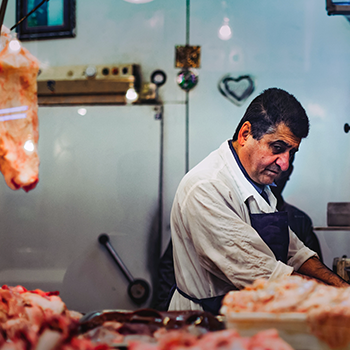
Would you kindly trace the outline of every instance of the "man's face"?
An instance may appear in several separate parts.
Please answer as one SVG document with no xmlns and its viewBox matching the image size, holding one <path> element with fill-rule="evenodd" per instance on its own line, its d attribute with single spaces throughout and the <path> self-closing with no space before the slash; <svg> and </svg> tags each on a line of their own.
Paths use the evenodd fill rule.
<svg viewBox="0 0 350 350">
<path fill-rule="evenodd" d="M 253 138 L 250 131 L 250 124 L 248 121 L 248 127 L 245 136 L 243 135 L 240 144 L 242 146 L 239 153 L 239 157 L 245 169 L 252 180 L 259 184 L 267 185 L 272 183 L 279 176 L 282 171 L 286 171 L 289 166 L 289 162 L 290 158 L 298 149 L 301 139 L 296 137 L 284 123 L 279 124 L 276 130 L 273 134 L 265 134 L 259 141 Z M 246 123 L 241 127 L 244 128 Z"/>
</svg>

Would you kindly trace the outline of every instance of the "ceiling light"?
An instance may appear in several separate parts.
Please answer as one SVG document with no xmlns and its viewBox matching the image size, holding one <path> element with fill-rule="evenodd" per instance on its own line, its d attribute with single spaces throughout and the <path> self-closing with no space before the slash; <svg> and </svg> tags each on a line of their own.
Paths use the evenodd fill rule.
<svg viewBox="0 0 350 350">
<path fill-rule="evenodd" d="M 226 17 L 225 17 L 222 25 L 219 30 L 218 35 L 221 40 L 229 40 L 232 36 L 232 31 L 229 25 L 229 19 Z"/>
</svg>

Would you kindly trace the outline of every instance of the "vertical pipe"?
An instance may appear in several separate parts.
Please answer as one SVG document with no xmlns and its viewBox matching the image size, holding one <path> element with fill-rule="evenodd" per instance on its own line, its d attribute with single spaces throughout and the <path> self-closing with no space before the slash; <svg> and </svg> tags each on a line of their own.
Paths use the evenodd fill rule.
<svg viewBox="0 0 350 350">
<path fill-rule="evenodd" d="M 189 170 L 189 91 L 186 91 L 186 104 L 185 102 L 186 108 L 186 123 L 185 121 L 186 133 L 185 139 L 186 145 L 186 151 L 185 164 L 185 168 L 186 174 Z"/>
<path fill-rule="evenodd" d="M 186 0 L 186 45 L 189 45 L 190 33 L 190 0 Z"/>
<path fill-rule="evenodd" d="M 164 112 L 163 105 L 159 106 L 160 110 L 159 109 L 160 117 L 160 148 L 159 171 L 159 186 L 158 191 L 159 195 L 158 202 L 159 211 L 158 215 L 158 228 L 159 244 L 159 248 L 158 246 L 159 251 L 157 252 L 159 257 L 161 256 L 162 244 L 162 236 L 163 214 L 163 185 L 164 163 Z"/>
<path fill-rule="evenodd" d="M 185 160 L 185 172 L 187 173 L 189 170 L 189 91 L 186 91 L 186 117 L 185 126 L 186 130 L 185 137 L 185 147 L 186 151 Z M 189 45 L 190 33 L 190 0 L 186 0 L 186 46 Z"/>
</svg>

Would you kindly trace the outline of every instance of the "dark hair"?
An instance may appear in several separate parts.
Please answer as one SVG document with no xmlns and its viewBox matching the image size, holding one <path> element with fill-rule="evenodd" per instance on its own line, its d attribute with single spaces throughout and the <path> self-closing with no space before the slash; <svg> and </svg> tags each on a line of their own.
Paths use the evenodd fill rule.
<svg viewBox="0 0 350 350">
<path fill-rule="evenodd" d="M 271 88 L 264 91 L 251 102 L 237 127 L 233 137 L 233 141 L 237 140 L 239 132 L 243 124 L 248 120 L 251 124 L 251 130 L 253 138 L 259 140 L 266 134 L 274 133 L 280 123 L 284 123 L 296 137 L 301 138 L 307 137 L 309 130 L 309 121 L 305 111 L 301 104 L 294 96 L 283 90 L 278 88 Z"/>
</svg>

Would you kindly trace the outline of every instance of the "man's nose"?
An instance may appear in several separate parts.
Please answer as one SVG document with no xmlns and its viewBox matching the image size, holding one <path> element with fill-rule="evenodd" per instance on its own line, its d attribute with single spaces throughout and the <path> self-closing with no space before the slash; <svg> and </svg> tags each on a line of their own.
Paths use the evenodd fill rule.
<svg viewBox="0 0 350 350">
<path fill-rule="evenodd" d="M 289 167 L 289 161 L 290 159 L 289 152 L 285 152 L 281 154 L 280 153 L 276 161 L 276 164 L 280 167 L 282 171 L 286 171 Z"/>
</svg>

